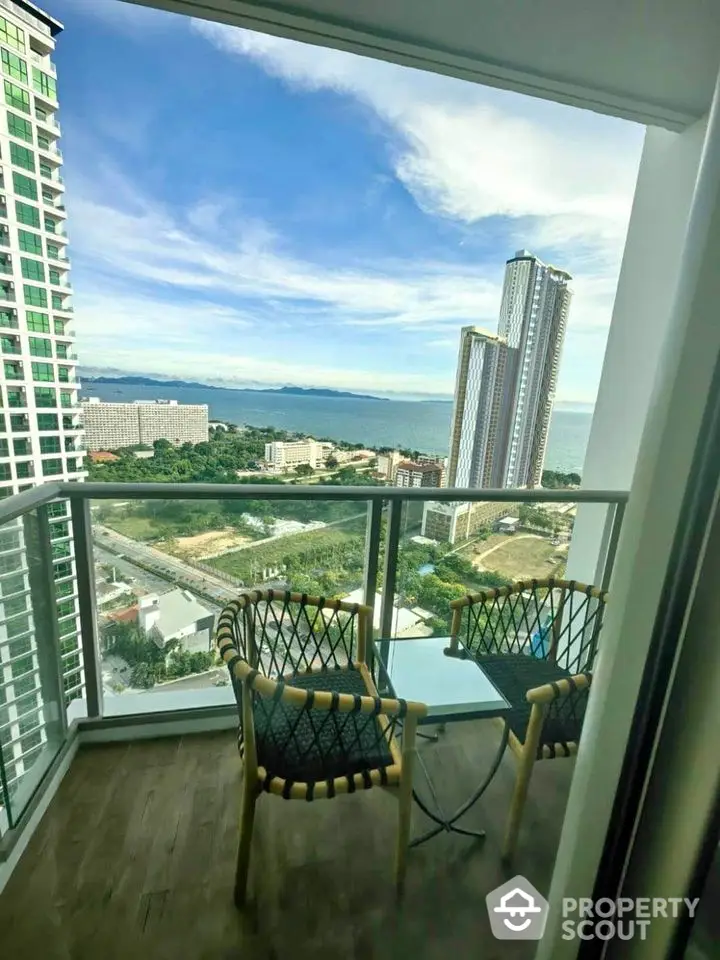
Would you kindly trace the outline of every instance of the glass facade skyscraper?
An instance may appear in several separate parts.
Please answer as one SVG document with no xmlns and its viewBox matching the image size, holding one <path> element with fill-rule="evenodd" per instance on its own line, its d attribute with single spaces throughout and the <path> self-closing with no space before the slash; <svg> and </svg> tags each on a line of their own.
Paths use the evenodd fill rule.
<svg viewBox="0 0 720 960">
<path fill-rule="evenodd" d="M 0 401 L 0 497 L 7 497 L 48 480 L 75 481 L 84 479 L 84 446 L 79 403 L 67 243 L 56 69 L 51 58 L 62 25 L 31 3 L 23 0 L 0 0 L 0 161 L 3 165 L 0 201 Z M 11 793 L 22 788 L 48 746 L 61 712 L 60 698 L 68 703 L 84 696 L 74 560 L 67 504 L 58 501 L 22 522 L 13 521 L 0 528 L 0 735 L 5 759 L 4 786 Z M 59 643 L 64 690 L 48 690 L 42 661 L 55 643 Z M 41 594 L 42 578 L 53 579 L 59 629 L 56 638 L 48 632 L 51 615 L 33 600 Z M 50 531 L 51 555 L 38 554 L 43 528 Z"/>
<path fill-rule="evenodd" d="M 507 261 L 497 336 L 473 327 L 462 328 L 458 361 L 448 471 L 448 485 L 458 487 L 529 487 L 540 483 L 560 359 L 571 299 L 570 275 L 544 263 L 524 249 Z"/>
</svg>

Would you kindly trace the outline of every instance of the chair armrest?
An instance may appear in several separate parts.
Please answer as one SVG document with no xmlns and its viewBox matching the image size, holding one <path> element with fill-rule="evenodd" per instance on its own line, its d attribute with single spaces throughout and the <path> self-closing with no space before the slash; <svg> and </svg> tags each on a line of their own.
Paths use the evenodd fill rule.
<svg viewBox="0 0 720 960">
<path fill-rule="evenodd" d="M 544 704 L 549 703 L 561 697 L 567 696 L 575 690 L 582 690 L 590 686 L 592 679 L 592 674 L 584 673 L 567 678 L 562 678 L 555 682 L 545 684 L 529 690 L 526 695 L 526 701 L 535 704 Z"/>
<path fill-rule="evenodd" d="M 356 696 L 349 694 L 307 690 L 265 677 L 244 660 L 234 646 L 229 629 L 224 626 L 218 630 L 217 647 L 223 661 L 237 680 L 265 699 L 277 699 L 301 709 L 310 702 L 312 709 L 342 712 L 342 713 L 357 712 L 400 717 L 411 715 L 419 719 L 427 715 L 427 705 L 418 702 L 362 695 Z"/>
</svg>

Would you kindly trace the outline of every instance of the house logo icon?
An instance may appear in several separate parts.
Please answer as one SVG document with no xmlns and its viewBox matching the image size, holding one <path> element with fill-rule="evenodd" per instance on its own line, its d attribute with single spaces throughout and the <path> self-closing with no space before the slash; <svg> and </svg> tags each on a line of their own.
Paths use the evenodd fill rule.
<svg viewBox="0 0 720 960">
<path fill-rule="evenodd" d="M 519 875 L 487 894 L 486 900 L 491 927 L 494 936 L 499 939 L 510 940 L 539 940 L 543 935 L 547 921 L 548 903 L 527 879 Z"/>
</svg>

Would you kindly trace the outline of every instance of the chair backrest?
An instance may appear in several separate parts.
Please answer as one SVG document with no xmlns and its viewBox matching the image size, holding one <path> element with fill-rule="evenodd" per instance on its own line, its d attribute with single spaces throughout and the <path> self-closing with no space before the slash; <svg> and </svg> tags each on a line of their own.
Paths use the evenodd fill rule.
<svg viewBox="0 0 720 960">
<path fill-rule="evenodd" d="M 453 622 L 452 632 L 466 648 L 479 654 L 523 654 L 549 660 L 573 674 L 592 670 L 608 594 L 595 587 L 572 581 L 549 578 L 543 580 L 519 581 L 505 587 L 486 590 L 452 602 Z"/>
<path fill-rule="evenodd" d="M 365 660 L 365 644 L 369 641 L 372 622 L 372 609 L 367 606 L 283 591 L 268 590 L 242 593 L 232 605 L 237 609 L 233 621 L 233 639 L 240 656 L 255 669 L 268 678 L 277 678 L 318 669 L 337 669 L 357 660 Z"/>
</svg>

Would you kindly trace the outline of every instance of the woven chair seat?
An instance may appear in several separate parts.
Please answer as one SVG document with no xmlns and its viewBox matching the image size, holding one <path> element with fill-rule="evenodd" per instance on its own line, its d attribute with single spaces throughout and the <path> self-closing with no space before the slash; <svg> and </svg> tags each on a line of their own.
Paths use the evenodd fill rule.
<svg viewBox="0 0 720 960">
<path fill-rule="evenodd" d="M 327 711 L 321 713 L 275 701 L 256 698 L 253 707 L 259 765 L 264 767 L 270 777 L 279 777 L 291 782 L 308 782 L 327 781 L 339 777 L 351 777 L 355 774 L 374 769 L 383 769 L 394 764 L 390 749 L 376 716 L 368 713 Z M 350 694 L 356 696 L 375 696 L 367 688 L 360 672 L 351 667 L 312 673 L 297 673 L 283 677 L 286 685 L 308 690 Z"/>
<path fill-rule="evenodd" d="M 523 654 L 479 654 L 475 658 L 512 707 L 512 711 L 504 717 L 520 743 L 524 743 L 532 706 L 526 699 L 527 690 L 571 676 L 569 672 L 553 663 Z M 571 695 L 551 705 L 542 728 L 538 754 L 543 754 L 543 747 L 565 746 L 579 741 L 587 699 L 587 689 Z"/>
</svg>

